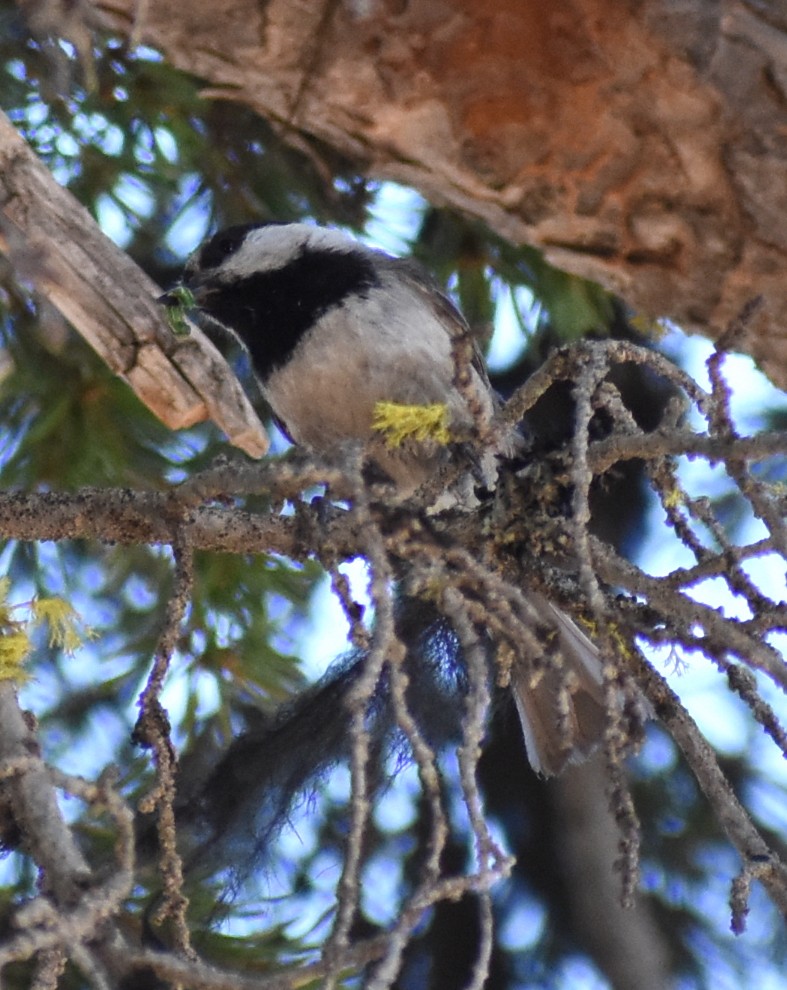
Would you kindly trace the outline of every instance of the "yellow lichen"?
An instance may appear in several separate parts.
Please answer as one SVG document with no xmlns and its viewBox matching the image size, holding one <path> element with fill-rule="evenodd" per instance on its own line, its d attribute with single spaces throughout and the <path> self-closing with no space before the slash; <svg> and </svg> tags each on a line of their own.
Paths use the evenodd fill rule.
<svg viewBox="0 0 787 990">
<path fill-rule="evenodd" d="M 80 619 L 79 615 L 70 603 L 61 597 L 53 597 L 44 599 L 36 599 L 32 602 L 31 607 L 34 618 L 39 622 L 45 622 L 49 628 L 49 647 L 62 648 L 67 654 L 73 654 L 78 647 L 82 645 L 84 636 L 78 630 Z M 87 637 L 92 636 L 92 631 L 88 629 L 84 632 Z"/>
<path fill-rule="evenodd" d="M 23 665 L 32 650 L 32 645 L 26 630 L 17 630 L 0 634 L 0 681 L 11 680 L 17 683 L 25 681 L 29 675 L 23 669 Z"/>
<path fill-rule="evenodd" d="M 410 440 L 421 442 L 432 441 L 442 445 L 448 444 L 451 440 L 447 407 L 441 403 L 425 405 L 408 405 L 386 401 L 382 401 L 375 404 L 372 429 L 384 435 L 388 445 L 395 448 Z"/>
<path fill-rule="evenodd" d="M 676 487 L 664 493 L 663 500 L 663 504 L 665 508 L 670 509 L 678 508 L 683 502 L 685 497 L 683 492 L 680 488 Z"/>
<path fill-rule="evenodd" d="M 11 585 L 7 578 L 1 578 L 0 583 L 0 680 L 11 680 L 21 684 L 28 676 L 22 668 L 33 648 L 32 635 L 34 630 L 44 624 L 49 628 L 49 647 L 62 649 L 72 655 L 85 639 L 94 637 L 94 633 L 89 627 L 81 627 L 79 614 L 67 600 L 55 596 L 9 605 L 6 599 Z"/>
</svg>

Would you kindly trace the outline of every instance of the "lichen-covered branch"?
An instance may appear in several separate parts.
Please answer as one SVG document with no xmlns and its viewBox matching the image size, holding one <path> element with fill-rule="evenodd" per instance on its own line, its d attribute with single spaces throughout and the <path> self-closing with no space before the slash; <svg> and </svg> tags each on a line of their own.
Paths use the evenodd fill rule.
<svg viewBox="0 0 787 990">
<path fill-rule="evenodd" d="M 402 899 L 395 922 L 364 958 L 374 963 L 371 986 L 390 987 L 424 911 L 444 898 L 477 897 L 481 938 L 474 982 L 480 986 L 489 956 L 489 889 L 512 865 L 490 837 L 474 777 L 490 703 L 489 676 L 505 686 L 515 663 L 539 678 L 557 661 L 544 633 L 541 595 L 553 599 L 583 623 L 602 649 L 609 718 L 606 736 L 606 786 L 619 832 L 619 857 L 626 901 L 635 896 L 639 822 L 626 780 L 624 758 L 637 745 L 648 704 L 681 748 L 718 822 L 741 857 L 741 872 L 732 885 L 733 927 L 743 929 L 750 886 L 757 879 L 781 910 L 787 910 L 787 872 L 721 771 L 716 755 L 659 671 L 647 647 L 668 645 L 688 658 L 699 651 L 715 663 L 777 746 L 784 747 L 787 736 L 774 707 L 761 696 L 751 672 L 763 672 L 783 690 L 787 683 L 785 661 L 767 637 L 787 628 L 787 609 L 742 566 L 763 555 L 785 555 L 777 518 L 784 497 L 761 470 L 787 453 L 783 435 L 738 437 L 723 413 L 721 359 L 716 360 L 714 393 L 703 390 L 662 358 L 626 343 L 591 343 L 555 353 L 502 415 L 520 414 L 552 381 L 574 381 L 579 415 L 570 448 L 505 469 L 497 492 L 478 512 L 428 517 L 417 502 L 398 502 L 384 485 L 366 487 L 360 471 L 360 450 L 348 451 L 342 461 L 322 462 L 299 452 L 254 466 L 224 462 L 166 493 L 88 490 L 77 493 L 5 493 L 0 496 L 0 535 L 18 539 L 103 539 L 123 543 L 166 543 L 177 550 L 179 578 L 140 720 L 162 766 L 165 851 L 172 830 L 171 753 L 165 714 L 157 708 L 158 686 L 190 593 L 189 558 L 195 549 L 285 554 L 295 559 L 318 558 L 332 574 L 357 646 L 369 655 L 340 698 L 345 731 L 336 758 L 347 759 L 352 771 L 348 840 L 333 929 L 319 972 L 331 986 L 361 950 L 353 939 L 366 853 L 365 837 L 379 790 L 381 767 L 376 764 L 390 735 L 416 765 L 429 814 L 428 838 L 419 883 Z M 651 574 L 590 533 L 589 490 L 599 473 L 637 453 L 664 514 L 665 538 L 689 551 L 696 562 L 665 575 Z M 404 593 L 444 619 L 463 655 L 465 685 L 438 703 L 458 706 L 445 736 L 435 735 L 433 708 L 412 690 L 402 622 L 392 591 L 395 578 Z M 768 532 L 745 545 L 724 526 L 709 496 L 687 489 L 679 471 L 681 456 L 728 464 L 729 483 Z M 636 361 L 669 378 L 679 395 L 655 431 L 641 431 L 625 408 L 607 373 L 618 361 Z M 461 788 L 476 851 L 476 867 L 463 874 L 445 874 L 441 860 L 451 815 L 437 768 L 438 748 L 458 733 Z M 358 613 L 335 566 L 361 554 L 368 562 L 377 623 L 371 629 Z M 694 600 L 692 590 L 706 578 L 721 578 L 750 611 L 742 620 Z M 189 945 L 180 901 L 179 862 L 170 848 L 168 905 L 181 925 L 181 949 Z M 271 509 L 259 514 L 221 504 L 223 495 L 266 492 Z M 706 416 L 707 432 L 698 434 L 684 426 L 675 410 L 693 403 Z M 224 978 L 193 959 L 194 985 L 221 986 Z M 336 502 L 302 500 L 301 491 L 325 482 Z M 605 440 L 591 439 L 590 423 L 600 409 L 611 424 Z M 271 979 L 271 986 L 287 986 L 317 970 L 307 966 Z M 173 973 L 172 963 L 141 953 L 159 973 Z M 61 950 L 56 939 L 35 945 L 35 951 Z"/>
</svg>

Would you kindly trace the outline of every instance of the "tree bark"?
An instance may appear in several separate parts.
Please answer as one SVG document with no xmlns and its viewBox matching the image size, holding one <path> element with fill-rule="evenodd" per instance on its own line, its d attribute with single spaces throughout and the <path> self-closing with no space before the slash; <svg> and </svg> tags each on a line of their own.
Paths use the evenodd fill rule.
<svg viewBox="0 0 787 990">
<path fill-rule="evenodd" d="M 613 869 L 619 852 L 620 835 L 606 797 L 607 777 L 602 760 L 597 756 L 581 768 L 572 768 L 551 784 L 550 796 L 561 821 L 560 864 L 567 885 L 572 892 L 571 907 L 576 926 L 591 956 L 616 990 L 659 990 L 670 984 L 670 964 L 668 947 L 652 913 L 650 903 L 641 897 L 629 908 L 621 906 L 621 878 Z"/>
<path fill-rule="evenodd" d="M 356 160 L 372 176 L 411 184 L 430 198 L 480 218 L 510 241 L 537 245 L 558 266 L 603 283 L 648 317 L 669 317 L 688 330 L 717 337 L 749 300 L 761 294 L 765 302 L 739 342 L 779 385 L 787 383 L 787 12 L 779 0 L 687 0 L 679 5 L 669 0 L 568 0 L 560 5 L 521 0 L 346 0 L 267 0 L 224 0 L 219 17 L 215 4 L 199 0 L 187 5 L 168 0 L 141 6 L 134 0 L 99 0 L 98 7 L 113 27 L 158 47 L 172 63 L 207 80 L 206 95 L 246 103 L 302 142 L 305 135 L 316 137 Z"/>
</svg>

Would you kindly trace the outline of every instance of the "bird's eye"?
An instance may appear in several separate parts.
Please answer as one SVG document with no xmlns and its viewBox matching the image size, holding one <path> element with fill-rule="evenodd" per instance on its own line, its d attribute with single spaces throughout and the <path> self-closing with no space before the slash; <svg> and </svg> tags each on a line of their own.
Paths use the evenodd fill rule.
<svg viewBox="0 0 787 990">
<path fill-rule="evenodd" d="M 260 223 L 249 223 L 230 227 L 218 232 L 205 243 L 199 252 L 199 267 L 204 270 L 217 268 L 228 258 L 237 251 L 246 238 L 250 230 L 260 227 Z"/>
</svg>

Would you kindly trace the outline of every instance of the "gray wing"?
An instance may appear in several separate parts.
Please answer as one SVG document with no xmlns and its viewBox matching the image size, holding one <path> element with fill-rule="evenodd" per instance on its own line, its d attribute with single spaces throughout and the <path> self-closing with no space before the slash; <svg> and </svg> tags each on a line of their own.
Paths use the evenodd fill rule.
<svg viewBox="0 0 787 990">
<path fill-rule="evenodd" d="M 397 275 L 414 293 L 419 295 L 441 323 L 452 338 L 456 338 L 467 335 L 472 344 L 473 350 L 471 364 L 481 379 L 484 385 L 491 390 L 488 374 L 483 356 L 470 327 L 465 318 L 430 272 L 415 259 L 384 256 L 382 267 L 386 267 Z"/>
</svg>

